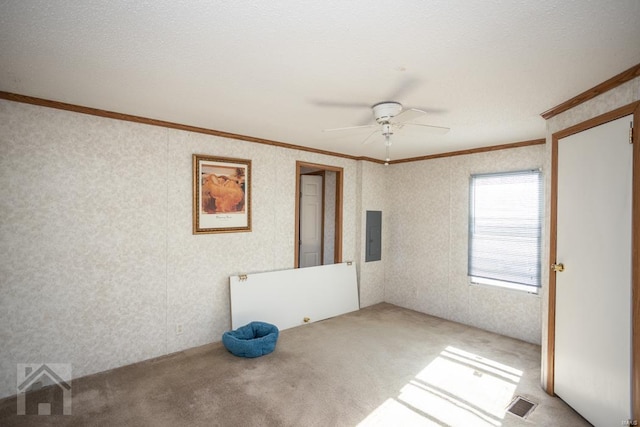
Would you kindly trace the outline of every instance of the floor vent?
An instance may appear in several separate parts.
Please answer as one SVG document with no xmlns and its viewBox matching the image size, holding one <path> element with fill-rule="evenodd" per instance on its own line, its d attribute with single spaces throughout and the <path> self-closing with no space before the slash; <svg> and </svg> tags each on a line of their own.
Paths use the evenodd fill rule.
<svg viewBox="0 0 640 427">
<path fill-rule="evenodd" d="M 516 396 L 512 401 L 507 408 L 507 412 L 517 416 L 524 419 L 528 417 L 538 404 L 532 402 L 527 399 L 520 396 Z"/>
</svg>

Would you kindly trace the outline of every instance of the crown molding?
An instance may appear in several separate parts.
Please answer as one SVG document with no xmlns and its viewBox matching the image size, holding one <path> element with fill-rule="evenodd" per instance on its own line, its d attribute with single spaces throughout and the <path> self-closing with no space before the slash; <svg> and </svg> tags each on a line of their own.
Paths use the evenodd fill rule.
<svg viewBox="0 0 640 427">
<path fill-rule="evenodd" d="M 238 140 L 290 149 L 343 158 L 358 161 L 366 161 L 383 165 L 385 161 L 365 156 L 355 156 L 266 139 L 216 130 L 138 116 L 88 107 L 8 92 L 0 91 L 0 99 L 39 106 L 118 120 L 168 128 Z M 396 160 L 389 162 L 389 164 L 395 164 L 468 154 L 479 153 L 545 143 L 544 139 L 520 142 L 444 153 Z"/>
<path fill-rule="evenodd" d="M 546 120 L 547 120 L 559 114 L 598 96 L 639 76 L 640 76 L 640 63 L 630 68 L 601 83 L 586 91 L 542 113 L 541 116 Z"/>
<path fill-rule="evenodd" d="M 517 148 L 535 145 L 545 144 L 546 140 L 544 139 L 536 139 L 534 140 L 530 140 L 512 143 L 476 148 L 436 154 L 410 158 L 391 161 L 390 164 L 395 164 L 427 160 L 439 158 L 450 157 L 462 155 L 474 154 L 495 151 L 500 150 Z"/>
</svg>

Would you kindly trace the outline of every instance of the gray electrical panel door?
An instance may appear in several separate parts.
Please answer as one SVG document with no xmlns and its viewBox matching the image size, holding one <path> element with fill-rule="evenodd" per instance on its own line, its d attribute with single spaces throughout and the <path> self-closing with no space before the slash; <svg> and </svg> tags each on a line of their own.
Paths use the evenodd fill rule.
<svg viewBox="0 0 640 427">
<path fill-rule="evenodd" d="M 381 260 L 381 247 L 382 249 L 381 240 L 381 211 L 366 211 L 366 247 L 365 262 L 376 261 Z"/>
</svg>

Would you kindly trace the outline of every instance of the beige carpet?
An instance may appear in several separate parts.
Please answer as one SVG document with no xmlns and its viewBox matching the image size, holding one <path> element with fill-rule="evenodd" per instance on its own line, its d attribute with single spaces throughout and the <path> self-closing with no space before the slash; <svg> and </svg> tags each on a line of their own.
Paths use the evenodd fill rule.
<svg viewBox="0 0 640 427">
<path fill-rule="evenodd" d="M 272 354 L 255 359 L 235 358 L 219 343 L 209 345 L 75 380 L 72 384 L 72 415 L 16 415 L 16 401 L 13 397 L 0 402 L 0 425 L 139 426 L 343 426 L 397 425 L 506 426 L 530 425 L 575 427 L 589 424 L 561 401 L 545 394 L 540 387 L 540 347 L 387 304 L 381 304 L 336 318 L 282 331 L 276 349 Z M 539 404 L 525 421 L 505 411 L 505 407 L 517 393 Z M 38 395 L 30 395 L 27 400 L 27 413 L 37 412 Z"/>
</svg>

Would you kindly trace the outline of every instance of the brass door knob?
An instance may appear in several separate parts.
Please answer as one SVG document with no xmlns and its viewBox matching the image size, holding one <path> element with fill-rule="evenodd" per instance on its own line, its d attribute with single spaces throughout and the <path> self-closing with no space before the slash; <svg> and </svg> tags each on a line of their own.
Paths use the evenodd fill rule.
<svg viewBox="0 0 640 427">
<path fill-rule="evenodd" d="M 555 272 L 563 272 L 564 270 L 564 265 L 561 263 L 555 264 L 555 263 L 551 265 L 551 269 Z"/>
</svg>

